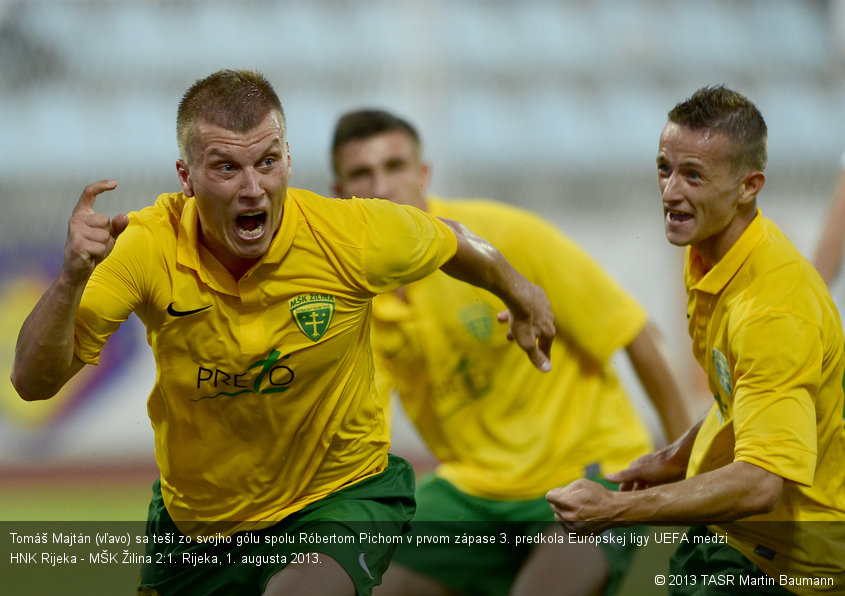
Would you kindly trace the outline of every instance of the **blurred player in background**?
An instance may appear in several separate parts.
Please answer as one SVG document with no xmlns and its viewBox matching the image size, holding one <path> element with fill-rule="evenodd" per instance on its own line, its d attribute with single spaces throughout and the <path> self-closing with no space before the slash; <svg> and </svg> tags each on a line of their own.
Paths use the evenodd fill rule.
<svg viewBox="0 0 845 596">
<path fill-rule="evenodd" d="M 86 186 L 70 219 L 62 269 L 20 330 L 12 379 L 24 400 L 47 399 L 86 364 L 95 364 L 106 340 L 133 311 L 145 323 L 158 373 L 148 404 L 161 476 L 155 484 L 147 524 L 149 562 L 143 565 L 138 594 L 323 594 L 369 594 L 389 562 L 393 545 L 359 540 L 356 521 L 375 520 L 372 530 L 401 535 L 413 513 L 413 472 L 406 461 L 388 455 L 389 433 L 375 389 L 369 336 L 371 298 L 442 269 L 497 293 L 510 310 L 510 333 L 538 367 L 547 371 L 554 326 L 545 293 L 514 270 L 492 246 L 453 223 L 381 201 L 329 199 L 287 186 L 292 170 L 283 109 L 274 89 L 261 74 L 250 71 L 221 71 L 195 83 L 182 98 L 176 118 L 180 158 L 175 164 L 183 192 L 162 194 L 153 206 L 112 218 L 94 210 L 96 196 L 117 186 L 112 180 Z M 232 546 L 220 550 L 183 538 L 233 536 Z"/>
<path fill-rule="evenodd" d="M 764 185 L 767 156 L 767 127 L 755 104 L 738 93 L 720 86 L 702 88 L 670 111 L 659 141 L 657 169 L 667 239 L 676 246 L 688 246 L 685 270 L 689 323 L 694 355 L 706 373 L 715 402 L 705 419 L 668 447 L 640 459 L 608 479 L 622 484 L 623 491 L 613 492 L 585 479 L 548 493 L 558 519 L 569 526 L 599 530 L 616 524 L 643 523 L 693 524 L 671 560 L 670 574 L 689 579 L 670 589 L 670 593 L 706 593 L 705 577 L 722 577 L 722 582 L 755 579 L 754 594 L 818 594 L 821 587 L 840 594 L 845 584 L 845 432 L 843 425 L 843 334 L 839 316 L 823 280 L 772 221 L 762 216 L 756 200 Z"/>
<path fill-rule="evenodd" d="M 556 337 L 552 350 L 555 367 L 549 375 L 538 374 L 522 362 L 513 346 L 495 334 L 496 314 L 504 305 L 492 295 L 437 273 L 374 299 L 373 346 L 382 399 L 396 389 L 405 411 L 440 464 L 417 488 L 417 511 L 413 528 L 416 535 L 451 536 L 480 528 L 480 523 L 462 526 L 454 522 L 502 522 L 499 532 L 519 521 L 524 535 L 559 531 L 544 495 L 551 487 L 583 477 L 598 478 L 627 464 L 630 457 L 645 454 L 652 448 L 650 436 L 608 362 L 616 351 L 625 349 L 644 388 L 659 412 L 666 435 L 674 440 L 690 423 L 683 394 L 664 355 L 661 339 L 641 306 L 570 240 L 533 213 L 488 200 L 443 200 L 428 193 L 430 168 L 423 160 L 419 134 L 408 122 L 382 110 L 359 110 L 342 116 L 336 126 L 331 152 L 336 192 L 343 197 L 379 197 L 457 221 L 490 240 L 534 282 L 545 288 L 555 316 Z M 588 545 L 548 545 L 515 549 L 512 543 L 499 545 L 400 545 L 378 595 L 501 594 L 545 594 L 553 585 L 555 594 L 597 594 L 618 586 L 630 553 Z"/>
</svg>

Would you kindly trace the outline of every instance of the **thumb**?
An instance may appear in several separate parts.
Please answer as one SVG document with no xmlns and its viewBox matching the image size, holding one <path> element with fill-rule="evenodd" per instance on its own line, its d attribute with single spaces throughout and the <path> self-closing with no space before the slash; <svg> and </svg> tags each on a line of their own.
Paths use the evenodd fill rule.
<svg viewBox="0 0 845 596">
<path fill-rule="evenodd" d="M 120 214 L 112 218 L 110 225 L 110 233 L 112 237 L 116 239 L 126 228 L 129 222 L 127 214 Z"/>
<path fill-rule="evenodd" d="M 611 482 L 618 483 L 628 480 L 633 476 L 627 469 L 612 473 L 605 474 L 605 479 Z"/>
<path fill-rule="evenodd" d="M 560 496 L 563 491 L 563 487 L 557 487 L 551 489 L 547 491 L 545 498 L 548 500 L 554 499 Z"/>
</svg>

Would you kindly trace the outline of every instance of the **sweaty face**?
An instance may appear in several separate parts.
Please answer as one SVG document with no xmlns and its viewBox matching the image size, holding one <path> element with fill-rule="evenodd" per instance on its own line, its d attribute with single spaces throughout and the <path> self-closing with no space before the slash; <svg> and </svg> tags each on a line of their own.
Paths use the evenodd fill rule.
<svg viewBox="0 0 845 596">
<path fill-rule="evenodd" d="M 239 133 L 203 122 L 198 123 L 190 165 L 181 160 L 177 161 L 177 168 L 185 195 L 196 197 L 201 229 L 201 241 L 237 278 L 266 253 L 281 221 L 284 200 L 291 171 L 288 147 L 278 115 L 271 112 L 259 125 L 247 132 Z"/>
<path fill-rule="evenodd" d="M 691 245 L 712 265 L 720 259 L 740 236 L 748 222 L 749 209 L 753 207 L 744 193 L 746 172 L 732 172 L 728 139 L 722 134 L 704 130 L 694 130 L 669 122 L 661 134 L 657 159 L 658 183 L 662 196 L 665 232 L 670 243 L 680 246 Z"/>
<path fill-rule="evenodd" d="M 429 168 L 422 163 L 418 145 L 406 131 L 397 130 L 381 133 L 365 139 L 350 141 L 340 147 L 335 156 L 337 173 L 336 172 L 335 190 L 341 197 L 348 198 L 354 196 L 368 198 L 380 198 L 403 204 L 425 209 L 425 196 L 429 178 Z"/>
</svg>

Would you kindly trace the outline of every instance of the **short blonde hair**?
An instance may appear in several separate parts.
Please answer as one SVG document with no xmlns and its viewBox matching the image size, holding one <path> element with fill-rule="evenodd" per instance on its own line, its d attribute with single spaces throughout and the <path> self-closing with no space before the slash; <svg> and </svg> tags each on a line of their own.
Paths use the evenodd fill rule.
<svg viewBox="0 0 845 596">
<path fill-rule="evenodd" d="M 198 122 L 202 121 L 237 132 L 245 132 L 257 126 L 272 111 L 278 113 L 282 136 L 286 135 L 286 126 L 284 112 L 278 96 L 270 83 L 261 73 L 250 70 L 221 70 L 197 81 L 183 95 L 177 113 L 177 139 L 180 155 L 187 163 L 191 163 L 193 146 Z"/>
</svg>

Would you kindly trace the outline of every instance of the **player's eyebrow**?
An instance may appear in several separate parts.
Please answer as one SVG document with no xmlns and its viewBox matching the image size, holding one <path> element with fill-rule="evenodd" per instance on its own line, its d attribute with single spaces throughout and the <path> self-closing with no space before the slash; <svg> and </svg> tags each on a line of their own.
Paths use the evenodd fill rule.
<svg viewBox="0 0 845 596">
<path fill-rule="evenodd" d="M 357 166 L 347 171 L 345 175 L 348 177 L 358 176 L 370 173 L 372 171 L 372 167 L 368 165 L 360 165 L 362 166 Z"/>
</svg>

